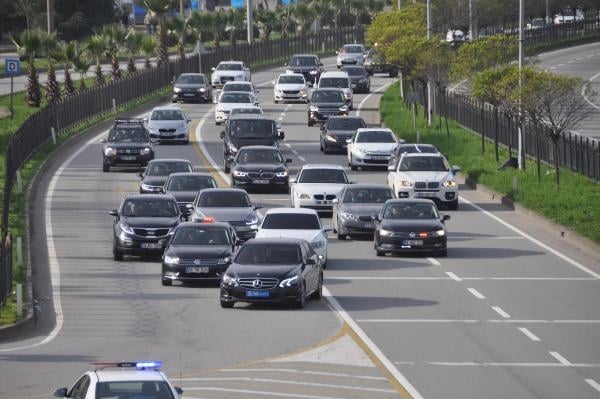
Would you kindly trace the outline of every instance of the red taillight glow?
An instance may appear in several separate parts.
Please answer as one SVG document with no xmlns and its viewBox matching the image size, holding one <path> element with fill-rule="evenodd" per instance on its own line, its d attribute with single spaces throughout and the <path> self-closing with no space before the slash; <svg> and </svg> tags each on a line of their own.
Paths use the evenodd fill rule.
<svg viewBox="0 0 600 399">
<path fill-rule="evenodd" d="M 203 222 L 204 223 L 214 223 L 215 221 L 216 220 L 212 217 L 204 217 Z"/>
<path fill-rule="evenodd" d="M 419 237 L 422 238 L 426 238 L 428 235 L 428 233 L 426 232 L 421 232 L 420 234 L 419 232 Z"/>
</svg>

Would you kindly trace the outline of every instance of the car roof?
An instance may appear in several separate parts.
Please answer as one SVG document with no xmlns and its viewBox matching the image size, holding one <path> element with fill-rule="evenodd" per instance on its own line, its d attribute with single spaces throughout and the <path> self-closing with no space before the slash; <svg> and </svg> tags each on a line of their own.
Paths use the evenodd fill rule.
<svg viewBox="0 0 600 399">
<path fill-rule="evenodd" d="M 229 81 L 225 83 L 224 86 L 231 85 L 252 85 L 252 82 L 244 81 Z"/>
<path fill-rule="evenodd" d="M 323 78 L 334 77 L 332 78 L 339 77 L 348 77 L 348 73 L 345 71 L 327 71 L 321 74 L 321 79 Z"/>
<path fill-rule="evenodd" d="M 158 106 L 153 108 L 152 111 L 159 110 L 177 110 L 182 111 L 182 110 L 179 106 L 175 106 L 172 105 L 168 106 Z"/>
<path fill-rule="evenodd" d="M 277 147 L 264 145 L 251 145 L 249 146 L 244 146 L 239 149 L 239 151 L 246 150 L 264 150 L 275 151 L 280 152 L 280 151 Z"/>
<path fill-rule="evenodd" d="M 156 158 L 158 159 L 153 159 L 148 162 L 149 164 L 152 163 L 157 163 L 162 162 L 160 163 L 167 162 L 182 162 L 186 163 L 191 164 L 191 161 L 187 159 L 167 158 Z"/>
<path fill-rule="evenodd" d="M 245 63 L 242 61 L 238 61 L 231 60 L 227 61 L 222 61 L 218 63 L 220 64 L 241 64 Z"/>
<path fill-rule="evenodd" d="M 328 120 L 337 119 L 359 119 L 364 121 L 364 118 L 360 117 L 362 116 L 350 115 L 333 115 L 329 117 Z"/>
<path fill-rule="evenodd" d="M 244 189 L 234 188 L 206 188 L 201 190 L 200 189 L 200 193 L 222 192 L 242 193 L 247 194 L 245 190 Z M 150 195 L 148 194 L 143 194 L 146 195 Z"/>
<path fill-rule="evenodd" d="M 404 158 L 405 157 L 424 157 L 422 156 L 429 157 L 443 157 L 443 155 L 442 154 L 438 152 L 432 153 L 423 153 L 419 152 L 415 153 L 407 153 L 403 153 Z"/>
<path fill-rule="evenodd" d="M 169 177 L 191 176 L 204 177 L 213 177 L 210 173 L 202 172 L 176 172 L 170 174 Z"/>
<path fill-rule="evenodd" d="M 269 238 L 265 237 L 263 238 L 253 238 L 245 242 L 244 245 L 245 246 L 249 244 L 286 244 L 299 244 L 306 240 L 295 238 L 287 238 L 283 237 Z"/>
<path fill-rule="evenodd" d="M 183 222 L 179 224 L 176 228 L 185 227 L 195 226 L 200 227 L 200 226 L 205 227 L 207 226 L 225 228 L 229 228 L 231 227 L 229 223 L 227 222 L 220 222 L 216 221 L 211 223 L 197 222 L 190 221 L 188 222 Z"/>
<path fill-rule="evenodd" d="M 318 214 L 316 210 L 308 208 L 295 208 L 287 207 L 285 208 L 272 208 L 268 210 L 265 214 L 265 215 L 270 214 L 300 214 L 313 215 L 318 216 Z"/>
<path fill-rule="evenodd" d="M 342 96 L 344 92 L 343 91 L 341 88 L 336 88 L 333 87 L 329 88 L 318 88 L 312 91 L 312 93 L 328 91 L 336 91 L 342 94 Z"/>
<path fill-rule="evenodd" d="M 289 58 L 294 57 L 313 57 L 318 58 L 318 55 L 312 54 L 308 54 L 302 53 L 304 54 L 294 54 Z"/>
<path fill-rule="evenodd" d="M 344 167 L 340 165 L 332 164 L 307 164 L 303 165 L 302 169 L 329 169 L 344 170 Z"/>
<path fill-rule="evenodd" d="M 125 198 L 126 200 L 133 199 L 155 200 L 170 200 L 175 201 L 175 200 L 171 195 L 157 194 L 141 194 L 133 193 L 135 194 L 130 194 Z"/>
<path fill-rule="evenodd" d="M 345 44 L 341 47 L 357 46 L 362 46 L 363 48 L 365 47 L 364 44 L 360 43 L 348 43 L 346 44 Z"/>
<path fill-rule="evenodd" d="M 355 189 L 353 188 L 360 189 L 369 189 L 373 188 L 382 189 L 382 188 L 391 190 L 391 189 L 388 185 L 384 184 L 372 183 L 357 183 L 355 184 L 349 185 L 347 189 Z"/>
<path fill-rule="evenodd" d="M 246 91 L 227 91 L 222 93 L 223 95 L 228 94 L 246 94 L 244 95 L 252 94 Z"/>
<path fill-rule="evenodd" d="M 385 131 L 393 134 L 394 133 L 391 129 L 387 128 L 358 128 L 357 131 L 357 133 L 363 132 L 374 131 Z"/>
<path fill-rule="evenodd" d="M 274 121 L 273 117 L 267 114 L 248 114 L 240 113 L 232 116 L 229 120 L 239 120 L 250 119 L 265 120 L 269 120 Z"/>
<path fill-rule="evenodd" d="M 300 73 L 283 73 L 278 76 L 278 79 L 282 77 L 283 76 L 295 76 L 304 78 L 304 75 Z"/>
<path fill-rule="evenodd" d="M 126 381 L 150 381 L 165 380 L 164 375 L 160 371 L 154 370 L 138 370 L 124 369 L 126 370 L 118 369 L 99 369 L 94 371 L 97 376 L 99 382 Z"/>
<path fill-rule="evenodd" d="M 206 77 L 206 75 L 202 73 L 182 73 L 178 76 L 202 76 Z"/>
<path fill-rule="evenodd" d="M 429 199 L 419 198 L 404 198 L 400 199 L 396 198 L 394 199 L 389 199 L 385 202 L 386 206 L 387 204 L 408 203 L 428 203 L 435 204 L 435 202 Z"/>
</svg>

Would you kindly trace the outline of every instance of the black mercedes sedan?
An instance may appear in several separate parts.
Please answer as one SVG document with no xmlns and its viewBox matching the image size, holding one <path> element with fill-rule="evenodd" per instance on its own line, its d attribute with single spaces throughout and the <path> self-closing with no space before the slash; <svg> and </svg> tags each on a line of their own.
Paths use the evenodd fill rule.
<svg viewBox="0 0 600 399">
<path fill-rule="evenodd" d="M 320 299 L 322 295 L 323 277 L 321 257 L 315 253 L 307 241 L 298 239 L 278 238 L 260 238 L 247 241 L 236 254 L 232 264 L 223 276 L 221 282 L 220 303 L 223 308 L 232 308 L 236 302 L 290 302 L 299 308 L 304 308 L 306 298 Z"/>
<path fill-rule="evenodd" d="M 242 243 L 238 240 L 232 227 L 227 223 L 203 223 L 188 222 L 180 224 L 175 228 L 162 257 L 162 286 L 171 286 L 173 281 L 179 281 L 183 283 L 189 283 L 205 281 L 211 281 L 218 282 L 231 263 L 233 254 L 237 246 Z"/>
<path fill-rule="evenodd" d="M 348 115 L 349 109 L 345 102 L 344 92 L 340 89 L 328 89 L 317 89 L 312 92 L 308 105 L 308 126 L 312 126 L 316 123 L 321 123 L 326 121 L 330 116 L 339 115 Z"/>
<path fill-rule="evenodd" d="M 176 200 L 182 213 L 186 215 L 190 212 L 190 208 L 198 192 L 207 188 L 217 188 L 218 186 L 212 175 L 208 173 L 192 172 L 171 173 L 164 184 L 164 192 L 173 196 Z"/>
<path fill-rule="evenodd" d="M 287 164 L 291 163 L 292 159 L 284 159 L 278 148 L 269 146 L 248 146 L 240 148 L 232 164 L 231 179 L 231 186 L 242 188 L 268 188 L 287 193 L 289 190 L 289 174 Z"/>
<path fill-rule="evenodd" d="M 347 236 L 360 235 L 373 235 L 375 228 L 373 221 L 373 215 L 379 214 L 386 201 L 395 197 L 392 189 L 386 185 L 380 184 L 355 184 L 344 187 L 338 198 L 334 199 L 333 212 L 332 216 L 334 233 L 336 231 L 338 240 L 345 240 Z"/>
<path fill-rule="evenodd" d="M 253 205 L 246 191 L 242 189 L 230 188 L 212 188 L 202 190 L 198 193 L 192 206 L 191 219 L 195 221 L 209 223 L 217 221 L 228 222 L 235 230 L 237 236 L 242 240 L 247 240 L 254 237 L 261 221 L 257 210 L 263 207 Z"/>
<path fill-rule="evenodd" d="M 355 93 L 370 93 L 370 78 L 364 66 L 343 66 L 340 70 L 347 72 L 350 77 L 353 91 Z"/>
<path fill-rule="evenodd" d="M 113 250 L 114 260 L 123 260 L 123 255 L 155 255 L 162 254 L 172 231 L 181 221 L 183 217 L 173 197 L 159 194 L 150 194 L 144 195 L 136 194 L 125 197 L 119 209 L 108 212 L 114 217 L 113 234 Z"/>
<path fill-rule="evenodd" d="M 447 242 L 445 221 L 450 219 L 450 215 L 440 215 L 434 202 L 427 199 L 393 199 L 387 201 L 380 212 L 375 218 L 376 226 L 375 230 L 374 245 L 377 256 L 383 256 L 387 253 L 432 253 L 438 256 L 447 256 Z"/>
<path fill-rule="evenodd" d="M 367 125 L 362 117 L 354 116 L 333 116 L 328 118 L 326 122 L 321 126 L 320 145 L 320 150 L 326 154 L 334 151 L 347 152 L 347 140 L 353 136 L 359 128 L 367 128 Z"/>
<path fill-rule="evenodd" d="M 190 161 L 185 159 L 156 159 L 151 161 L 150 161 L 144 171 L 138 174 L 141 180 L 139 192 L 141 194 L 162 193 L 164 184 L 171 173 L 182 172 L 193 172 L 193 167 Z"/>
</svg>

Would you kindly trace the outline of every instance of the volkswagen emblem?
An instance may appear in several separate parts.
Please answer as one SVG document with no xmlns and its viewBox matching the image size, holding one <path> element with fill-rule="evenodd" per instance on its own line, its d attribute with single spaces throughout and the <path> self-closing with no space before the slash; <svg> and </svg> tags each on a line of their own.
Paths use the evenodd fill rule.
<svg viewBox="0 0 600 399">
<path fill-rule="evenodd" d="M 410 235 L 409 236 L 412 238 L 416 237 L 416 233 L 412 232 L 408 234 Z"/>
<path fill-rule="evenodd" d="M 200 259 L 196 259 L 192 262 L 196 265 L 201 265 L 202 261 Z"/>
<path fill-rule="evenodd" d="M 262 286 L 263 285 L 261 280 L 257 279 L 253 281 L 252 286 L 255 288 L 261 288 Z"/>
</svg>

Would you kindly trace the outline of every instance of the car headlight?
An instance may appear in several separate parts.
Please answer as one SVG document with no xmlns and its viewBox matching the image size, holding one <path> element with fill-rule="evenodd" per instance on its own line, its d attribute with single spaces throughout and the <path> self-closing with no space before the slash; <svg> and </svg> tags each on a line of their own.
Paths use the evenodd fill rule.
<svg viewBox="0 0 600 399">
<path fill-rule="evenodd" d="M 135 234 L 132 228 L 126 224 L 122 222 L 120 222 L 119 225 L 120 229 L 124 232 L 128 234 Z"/>
<path fill-rule="evenodd" d="M 116 155 L 116 150 L 110 147 L 106 147 L 108 148 L 105 148 L 104 153 L 106 156 L 111 156 Z"/>
<path fill-rule="evenodd" d="M 230 152 L 237 153 L 238 149 L 234 144 L 230 143 L 228 143 L 228 147 Z"/>
<path fill-rule="evenodd" d="M 286 170 L 284 171 L 275 173 L 275 176 L 278 177 L 287 177 L 288 175 L 288 171 Z"/>
<path fill-rule="evenodd" d="M 310 199 L 310 195 L 306 193 L 301 193 L 299 192 L 296 194 L 299 199 Z"/>
<path fill-rule="evenodd" d="M 445 181 L 441 184 L 445 187 L 455 187 L 456 185 L 456 181 L 452 180 L 448 180 L 450 181 Z"/>
<path fill-rule="evenodd" d="M 345 106 L 343 106 L 338 109 L 342 112 L 348 112 L 348 107 L 344 105 Z"/>
<path fill-rule="evenodd" d="M 148 125 L 148 129 L 149 131 L 154 133 L 158 131 L 158 128 L 156 126 L 152 125 Z"/>
<path fill-rule="evenodd" d="M 275 89 L 274 87 L 274 92 L 277 94 L 281 95 L 282 94 L 282 90 L 276 87 Z"/>
<path fill-rule="evenodd" d="M 316 70 L 311 70 L 309 73 L 312 75 L 315 75 L 319 72 Z"/>
<path fill-rule="evenodd" d="M 218 264 L 222 264 L 221 265 L 230 263 L 231 261 L 231 257 L 225 257 L 223 258 L 219 258 L 218 260 Z"/>
<path fill-rule="evenodd" d="M 335 136 L 327 135 L 326 134 L 325 138 L 327 141 L 332 142 L 337 142 L 337 140 Z"/>
<path fill-rule="evenodd" d="M 404 187 L 412 187 L 412 183 L 411 181 L 403 180 L 398 182 L 399 186 Z"/>
<path fill-rule="evenodd" d="M 173 91 L 176 93 L 178 93 L 182 91 L 182 89 L 178 87 L 174 87 Z"/>
<path fill-rule="evenodd" d="M 382 229 L 379 230 L 379 235 L 382 236 L 391 236 L 393 235 L 393 231 Z"/>
<path fill-rule="evenodd" d="M 180 257 L 166 255 L 164 258 L 164 262 L 167 264 L 175 265 L 179 264 L 180 259 L 178 258 Z"/>
<path fill-rule="evenodd" d="M 359 83 L 360 83 L 362 84 L 367 83 L 367 79 L 363 78 L 362 77 L 359 81 Z"/>
<path fill-rule="evenodd" d="M 299 93 L 301 96 L 306 96 L 307 94 L 308 93 L 304 90 L 300 90 Z"/>
<path fill-rule="evenodd" d="M 232 276 L 228 274 L 223 274 L 222 281 L 223 284 L 233 286 L 238 286 L 238 284 L 237 279 Z"/>
<path fill-rule="evenodd" d="M 281 288 L 294 286 L 298 284 L 298 276 L 293 276 L 295 277 L 288 278 L 281 281 L 279 285 Z"/>
<path fill-rule="evenodd" d="M 199 92 L 205 92 L 206 90 L 206 89 L 202 87 L 203 88 L 199 88 L 197 89 L 198 91 Z"/>
<path fill-rule="evenodd" d="M 311 247 L 315 250 L 324 247 L 325 243 L 324 241 L 315 241 L 310 243 Z"/>
<path fill-rule="evenodd" d="M 247 177 L 248 173 L 246 172 L 234 170 L 233 173 L 234 176 L 237 177 Z"/>
<path fill-rule="evenodd" d="M 342 212 L 339 214 L 342 219 L 347 220 L 352 220 L 357 221 L 358 219 L 359 218 L 355 215 L 350 213 L 344 212 Z"/>
<path fill-rule="evenodd" d="M 151 149 L 147 147 L 144 148 L 140 150 L 140 154 L 145 155 L 149 154 L 151 151 Z"/>
<path fill-rule="evenodd" d="M 155 191 L 153 190 L 157 187 L 149 185 L 144 183 L 142 183 L 141 186 L 142 189 L 148 191 Z"/>
<path fill-rule="evenodd" d="M 312 104 L 309 108 L 311 112 L 318 112 L 319 110 L 320 109 L 316 106 L 312 106 Z"/>
<path fill-rule="evenodd" d="M 434 236 L 436 236 L 440 237 L 445 236 L 445 230 L 441 229 L 442 230 L 433 231 L 432 234 Z"/>
<path fill-rule="evenodd" d="M 359 147 L 355 149 L 357 150 L 356 151 L 361 154 L 366 154 L 367 150 L 365 148 Z"/>
<path fill-rule="evenodd" d="M 245 221 L 246 225 L 254 225 L 258 223 L 258 217 L 255 215 L 250 215 Z"/>
</svg>

